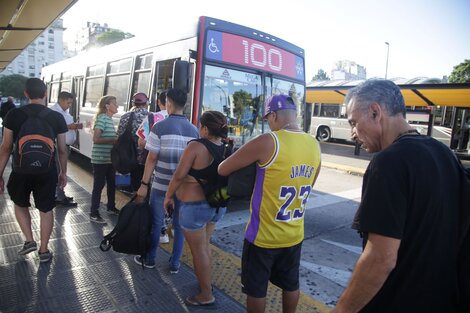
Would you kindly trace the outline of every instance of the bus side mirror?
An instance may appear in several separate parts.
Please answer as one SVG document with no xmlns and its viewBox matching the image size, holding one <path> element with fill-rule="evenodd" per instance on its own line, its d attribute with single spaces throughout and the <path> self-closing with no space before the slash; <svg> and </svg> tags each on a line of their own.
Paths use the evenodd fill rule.
<svg viewBox="0 0 470 313">
<path fill-rule="evenodd" d="M 174 62 L 173 71 L 173 88 L 180 89 L 187 93 L 189 92 L 189 62 L 187 61 L 177 60 Z"/>
</svg>

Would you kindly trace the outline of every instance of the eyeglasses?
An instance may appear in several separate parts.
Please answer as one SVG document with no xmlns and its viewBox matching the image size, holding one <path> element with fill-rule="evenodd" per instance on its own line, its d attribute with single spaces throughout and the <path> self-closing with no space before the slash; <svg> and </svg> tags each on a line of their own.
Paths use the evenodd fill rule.
<svg viewBox="0 0 470 313">
<path fill-rule="evenodd" d="M 263 118 L 264 121 L 268 121 L 270 115 L 273 115 L 271 114 L 275 112 L 273 111 L 269 112 L 267 115 L 266 114 Z"/>
</svg>

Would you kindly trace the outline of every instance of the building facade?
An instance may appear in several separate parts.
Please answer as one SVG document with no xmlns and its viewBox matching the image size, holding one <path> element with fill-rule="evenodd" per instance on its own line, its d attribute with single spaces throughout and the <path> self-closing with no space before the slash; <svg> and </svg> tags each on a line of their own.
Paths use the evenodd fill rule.
<svg viewBox="0 0 470 313">
<path fill-rule="evenodd" d="M 32 42 L 18 57 L 13 60 L 0 75 L 4 75 L 19 74 L 28 77 L 33 77 L 40 78 L 42 67 L 59 61 L 64 58 L 63 33 L 64 29 L 62 19 L 58 19 Z"/>
<path fill-rule="evenodd" d="M 338 61 L 335 63 L 335 67 L 331 72 L 331 80 L 359 80 L 367 78 L 367 72 L 365 67 L 357 64 L 356 62 L 347 60 Z"/>
</svg>

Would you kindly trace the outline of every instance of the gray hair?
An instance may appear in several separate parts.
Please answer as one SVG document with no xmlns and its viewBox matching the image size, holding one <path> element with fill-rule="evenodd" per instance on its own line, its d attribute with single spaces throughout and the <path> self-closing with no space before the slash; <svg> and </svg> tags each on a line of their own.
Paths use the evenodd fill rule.
<svg viewBox="0 0 470 313">
<path fill-rule="evenodd" d="M 390 116 L 401 114 L 405 117 L 406 110 L 404 100 L 399 87 L 394 83 L 392 81 L 380 79 L 370 79 L 351 89 L 347 94 L 345 101 L 346 105 L 353 99 L 365 108 L 365 106 L 369 107 L 373 102 L 377 102 L 380 106 L 386 110 Z"/>
</svg>

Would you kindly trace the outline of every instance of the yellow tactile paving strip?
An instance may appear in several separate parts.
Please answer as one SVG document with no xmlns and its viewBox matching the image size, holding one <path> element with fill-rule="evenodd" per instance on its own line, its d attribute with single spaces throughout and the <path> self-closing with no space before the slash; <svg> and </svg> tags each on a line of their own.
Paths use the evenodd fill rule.
<svg viewBox="0 0 470 313">
<path fill-rule="evenodd" d="M 240 258 L 232 254 L 228 253 L 211 244 L 213 263 L 213 282 L 216 287 L 243 305 L 245 305 L 246 297 L 241 291 L 240 280 Z M 93 181 L 92 174 L 88 172 L 71 162 L 69 162 L 68 169 L 68 176 L 75 181 L 86 190 L 91 193 Z M 302 313 L 322 313 L 331 311 L 329 307 L 305 294 L 301 293 L 299 303 L 297 308 L 297 312 Z M 282 312 L 282 291 L 270 283 L 267 297 L 266 312 L 275 313 Z M 191 252 L 186 242 L 181 261 L 192 268 L 193 268 Z M 117 208 L 121 208 L 129 201 L 129 197 L 121 192 L 116 192 L 116 204 Z M 171 251 L 172 243 L 171 240 L 169 244 L 160 244 L 161 248 L 169 252 Z M 106 202 L 106 192 L 104 188 L 102 196 L 102 202 Z"/>
</svg>

